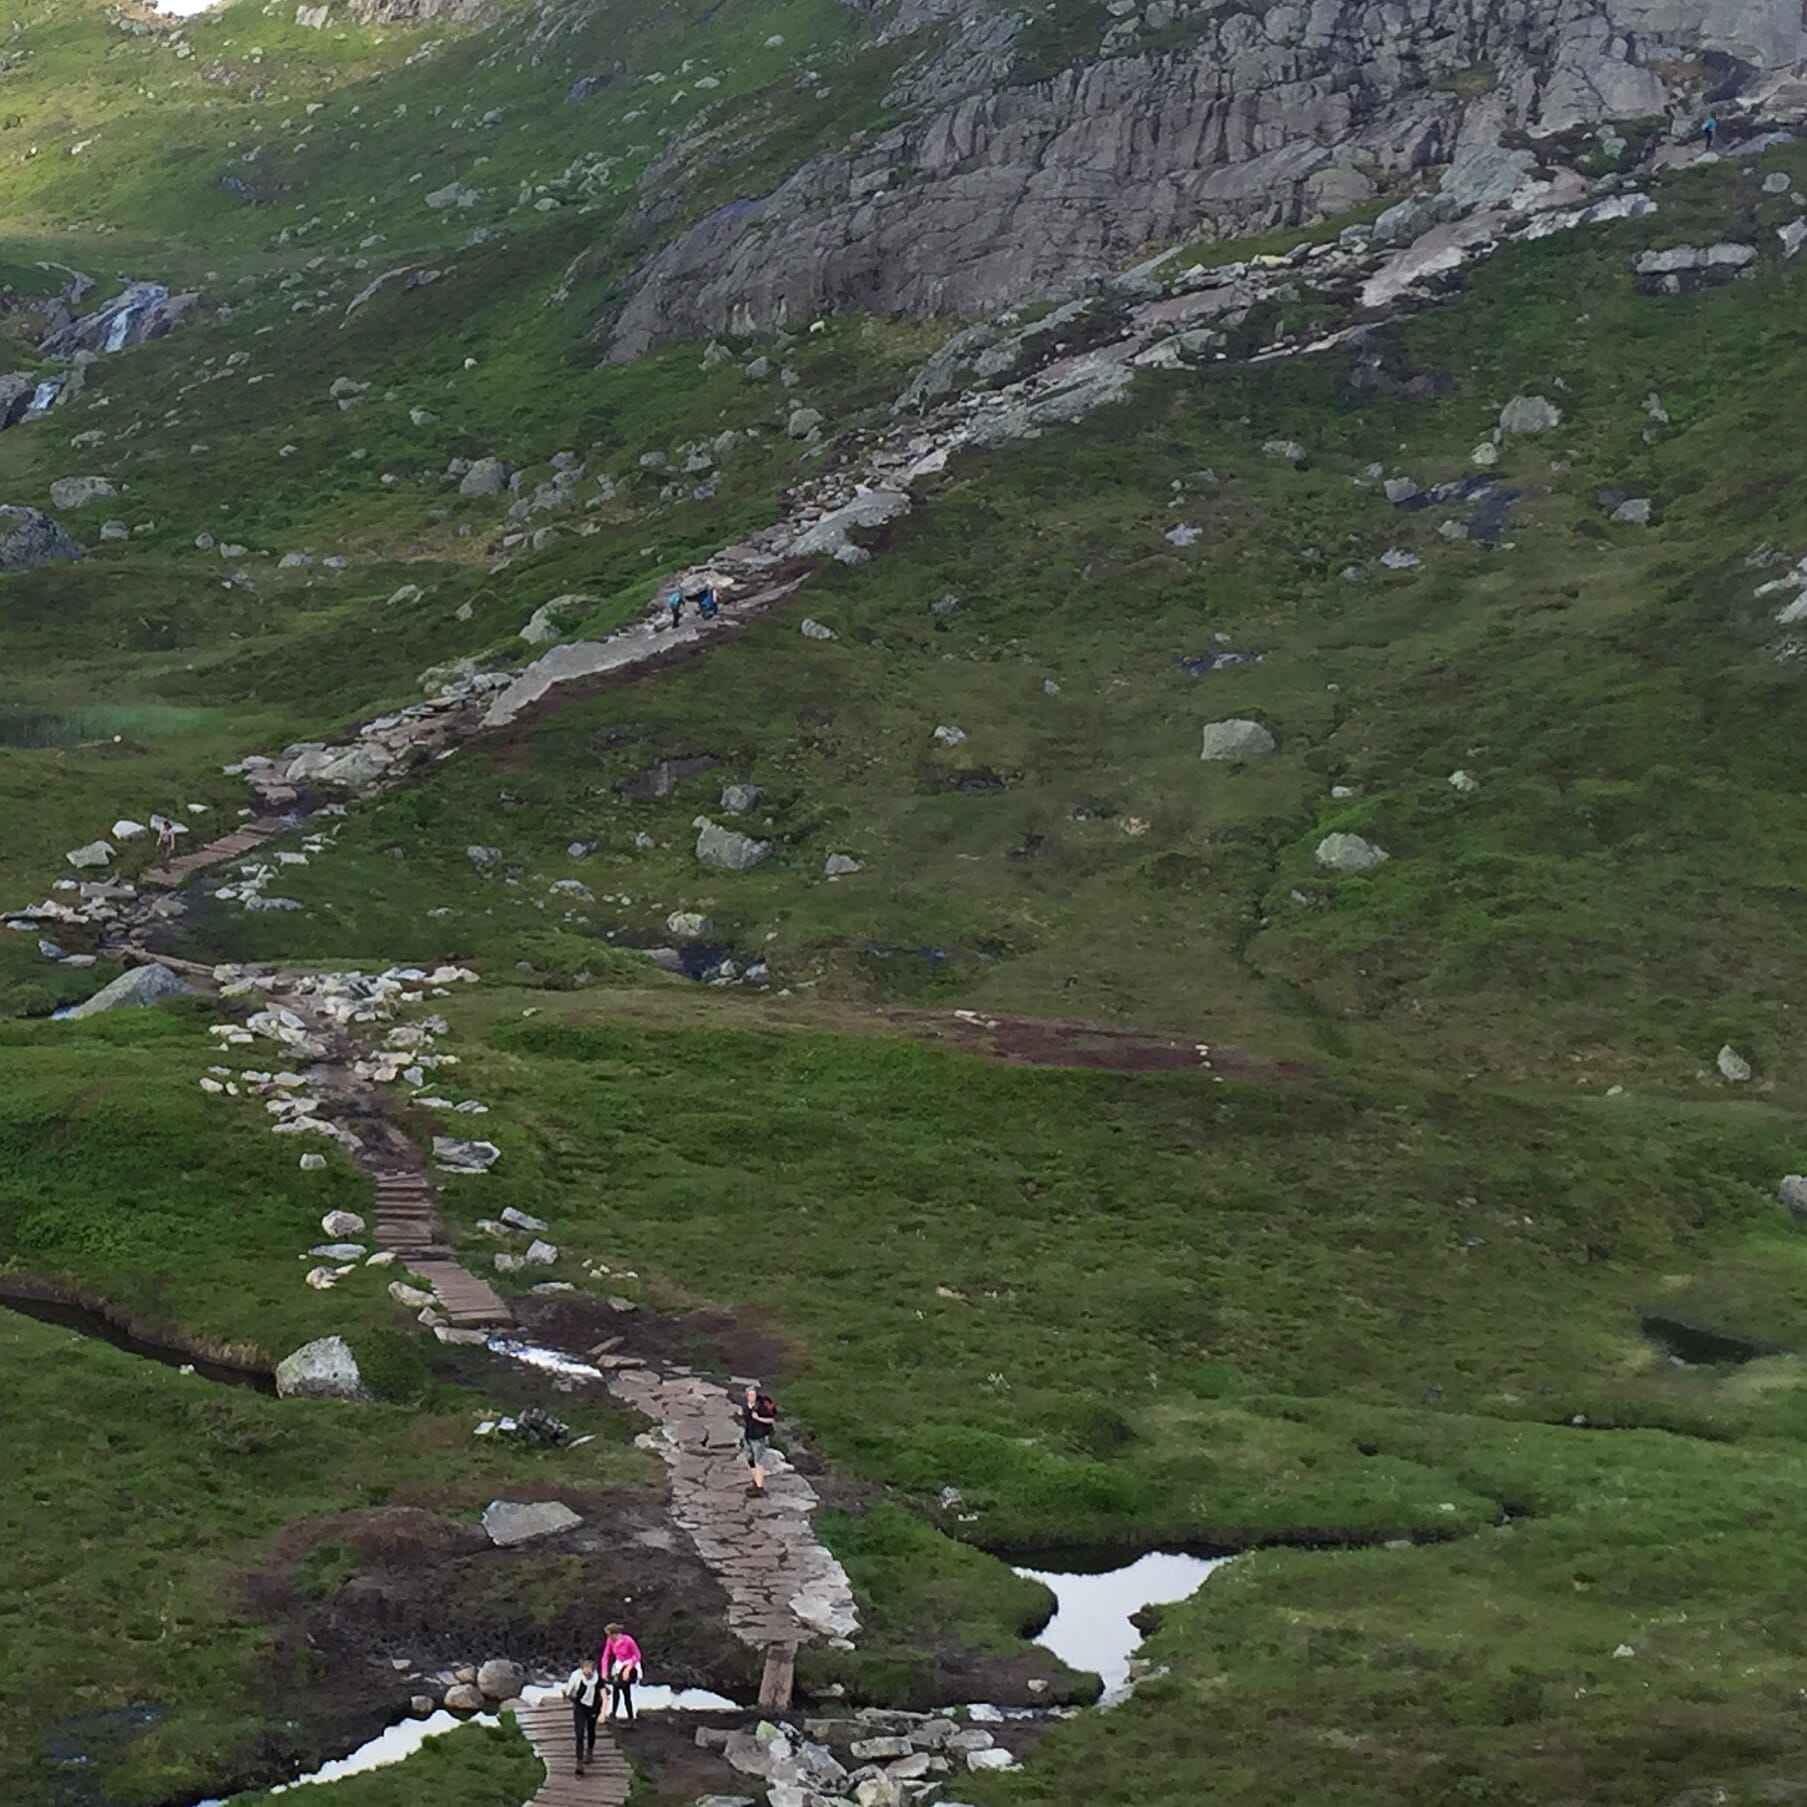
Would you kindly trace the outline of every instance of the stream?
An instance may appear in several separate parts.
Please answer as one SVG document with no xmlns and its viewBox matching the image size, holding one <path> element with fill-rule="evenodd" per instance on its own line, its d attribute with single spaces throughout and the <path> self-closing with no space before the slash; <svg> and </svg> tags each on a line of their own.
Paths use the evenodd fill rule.
<svg viewBox="0 0 1807 1807">
<path fill-rule="evenodd" d="M 1143 1636 L 1131 1620 L 1143 1607 L 1185 1601 L 1228 1557 L 1205 1558 L 1181 1553 L 1151 1552 L 1120 1568 L 1102 1572 L 1058 1572 L 1016 1567 L 1014 1573 L 1047 1586 L 1056 1595 L 1056 1612 L 1034 1641 L 1075 1670 L 1098 1673 L 1105 1686 L 1100 1705 L 1115 1704 L 1130 1691 L 1132 1657 Z"/>
<path fill-rule="evenodd" d="M 0 1282 L 0 1308 L 102 1341 L 117 1349 L 215 1383 L 246 1387 L 272 1395 L 276 1392 L 274 1374 L 268 1370 L 209 1360 L 179 1347 L 160 1344 L 141 1337 L 100 1312 L 71 1300 L 43 1296 Z"/>
</svg>

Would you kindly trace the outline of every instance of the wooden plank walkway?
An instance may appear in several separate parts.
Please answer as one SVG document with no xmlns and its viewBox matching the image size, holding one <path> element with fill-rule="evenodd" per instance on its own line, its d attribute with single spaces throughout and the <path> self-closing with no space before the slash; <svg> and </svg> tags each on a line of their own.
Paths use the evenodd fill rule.
<svg viewBox="0 0 1807 1807">
<path fill-rule="evenodd" d="M 141 882 L 146 886 L 169 890 L 177 889 L 200 872 L 251 852 L 259 846 L 296 825 L 283 816 L 264 816 L 243 824 L 223 837 L 144 872 Z"/>
<path fill-rule="evenodd" d="M 546 1769 L 546 1780 L 527 1807 L 625 1807 L 632 1784 L 631 1769 L 605 1725 L 599 1725 L 594 1756 L 581 1778 L 575 1774 L 573 1716 L 569 1704 L 561 1699 L 523 1707 L 517 1711 L 517 1720 Z"/>
</svg>

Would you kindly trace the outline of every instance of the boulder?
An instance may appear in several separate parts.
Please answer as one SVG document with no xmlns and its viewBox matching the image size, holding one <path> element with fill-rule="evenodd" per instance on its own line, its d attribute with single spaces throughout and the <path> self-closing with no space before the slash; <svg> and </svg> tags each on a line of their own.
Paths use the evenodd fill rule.
<svg viewBox="0 0 1807 1807">
<path fill-rule="evenodd" d="M 433 1141 L 433 1160 L 443 1169 L 459 1173 L 486 1173 L 499 1157 L 499 1148 L 486 1141 L 436 1137 Z"/>
<path fill-rule="evenodd" d="M 12 372 L 0 376 L 0 430 L 16 425 L 24 416 L 29 408 L 36 389 L 35 379 L 26 373 Z"/>
<path fill-rule="evenodd" d="M 1259 723 L 1245 719 L 1232 718 L 1207 724 L 1203 731 L 1201 760 L 1240 762 L 1268 755 L 1275 751 L 1277 742 L 1269 730 Z"/>
<path fill-rule="evenodd" d="M 98 476 L 62 477 L 51 484 L 50 493 L 53 506 L 60 510 L 78 509 L 116 496 L 117 492 L 112 483 Z"/>
<path fill-rule="evenodd" d="M 360 744 L 345 750 L 329 760 L 316 775 L 321 783 L 354 791 L 368 789 L 380 782 L 387 772 L 390 762 L 387 756 L 372 746 Z"/>
<path fill-rule="evenodd" d="M 1512 398 L 1501 410 L 1498 423 L 1501 433 L 1507 435 L 1533 435 L 1552 430 L 1561 423 L 1562 415 L 1560 409 L 1540 395 L 1531 396 L 1519 395 Z"/>
<path fill-rule="evenodd" d="M 824 418 L 820 411 L 807 407 L 798 407 L 792 411 L 787 422 L 786 431 L 788 436 L 795 439 L 807 439 L 821 428 Z"/>
<path fill-rule="evenodd" d="M 1318 865 L 1327 870 L 1340 873 L 1356 873 L 1371 869 L 1388 860 L 1390 856 L 1384 849 L 1355 834 L 1335 832 L 1324 837 L 1317 845 L 1314 856 Z"/>
<path fill-rule="evenodd" d="M 1303 469 L 1308 462 L 1308 455 L 1304 447 L 1296 442 L 1283 439 L 1271 439 L 1263 443 L 1262 452 L 1269 458 L 1285 464 L 1294 469 Z"/>
<path fill-rule="evenodd" d="M 747 870 L 763 862 L 772 853 L 772 844 L 705 820 L 700 827 L 695 848 L 695 858 L 699 864 L 721 869 L 738 871 Z"/>
<path fill-rule="evenodd" d="M 503 460 L 493 457 L 486 457 L 474 461 L 463 475 L 459 485 L 459 494 L 469 497 L 487 497 L 503 493 L 509 487 L 510 468 Z"/>
<path fill-rule="evenodd" d="M 1652 503 L 1648 497 L 1631 497 L 1620 503 L 1613 511 L 1610 518 L 1614 523 L 1641 525 L 1648 525 L 1652 517 Z"/>
<path fill-rule="evenodd" d="M 732 814 L 742 814 L 749 811 L 762 800 L 765 794 L 762 787 L 747 782 L 727 785 L 721 793 L 720 804 L 724 812 Z"/>
<path fill-rule="evenodd" d="M 1778 1198 L 1797 1221 L 1807 1222 L 1807 1176 L 1797 1175 L 1787 1175 L 1778 1186 Z"/>
<path fill-rule="evenodd" d="M 482 1518 L 483 1527 L 493 1544 L 504 1547 L 569 1530 L 582 1522 L 580 1515 L 558 1501 L 530 1502 L 493 1501 L 485 1508 Z"/>
<path fill-rule="evenodd" d="M 191 994 L 193 988 L 173 971 L 159 964 L 151 963 L 129 969 L 67 1013 L 70 1018 L 79 1019 L 118 1009 L 150 1006 L 172 997 Z"/>
<path fill-rule="evenodd" d="M 835 631 L 812 618 L 806 618 L 800 623 L 800 631 L 804 636 L 817 640 L 828 641 L 836 638 Z"/>
<path fill-rule="evenodd" d="M 68 864 L 78 869 L 96 869 L 108 865 L 114 856 L 114 848 L 105 840 L 97 840 L 66 853 L 65 858 Z"/>
<path fill-rule="evenodd" d="M 365 1219 L 356 1213 L 344 1210 L 335 1210 L 325 1214 L 321 1220 L 322 1231 L 330 1238 L 337 1240 L 361 1234 L 366 1226 Z"/>
<path fill-rule="evenodd" d="M 307 1343 L 283 1359 L 276 1368 L 276 1389 L 280 1397 L 359 1400 L 369 1397 L 354 1356 L 344 1337 L 333 1335 Z"/>
<path fill-rule="evenodd" d="M 546 1221 L 510 1206 L 503 1209 L 500 1215 L 501 1222 L 509 1228 L 530 1234 L 546 1231 L 550 1227 Z"/>
<path fill-rule="evenodd" d="M 466 1683 L 458 1683 L 449 1688 L 444 1695 L 443 1703 L 446 1709 L 455 1713 L 480 1713 L 485 1705 L 484 1697 L 477 1686 Z"/>
<path fill-rule="evenodd" d="M 542 645 L 550 643 L 560 637 L 557 622 L 561 617 L 592 605 L 596 599 L 587 595 L 573 593 L 554 597 L 535 610 L 519 633 L 520 639 L 530 645 Z"/>
<path fill-rule="evenodd" d="M 526 1670 L 515 1662 L 505 1659 L 490 1659 L 479 1667 L 476 1685 L 487 1699 L 501 1701 L 517 1698 L 528 1679 Z"/>
<path fill-rule="evenodd" d="M 1728 1044 L 1721 1047 L 1716 1057 L 1716 1066 L 1722 1077 L 1730 1083 L 1746 1083 L 1752 1078 L 1753 1069 L 1750 1062 Z"/>
<path fill-rule="evenodd" d="M 712 919 L 702 912 L 672 912 L 666 919 L 667 932 L 679 940 L 692 941 L 701 940 L 713 931 Z"/>
<path fill-rule="evenodd" d="M 35 509 L 10 505 L 0 505 L 0 575 L 22 572 L 50 563 L 80 558 L 80 550 L 61 525 L 51 517 Z"/>
<path fill-rule="evenodd" d="M 824 878 L 832 878 L 856 874 L 862 870 L 862 863 L 848 854 L 836 853 L 829 855 L 824 864 L 823 871 Z"/>
</svg>

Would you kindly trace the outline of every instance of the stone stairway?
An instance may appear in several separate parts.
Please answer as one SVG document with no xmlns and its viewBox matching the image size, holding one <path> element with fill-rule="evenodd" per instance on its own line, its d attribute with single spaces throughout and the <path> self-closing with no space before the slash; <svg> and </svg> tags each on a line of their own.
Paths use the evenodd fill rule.
<svg viewBox="0 0 1807 1807">
<path fill-rule="evenodd" d="M 632 1785 L 631 1768 L 606 1728 L 599 1726 L 594 1756 L 581 1778 L 575 1774 L 572 1712 L 566 1701 L 556 1700 L 520 1707 L 516 1712 L 517 1722 L 545 1766 L 547 1779 L 526 1807 L 624 1807 Z"/>
</svg>

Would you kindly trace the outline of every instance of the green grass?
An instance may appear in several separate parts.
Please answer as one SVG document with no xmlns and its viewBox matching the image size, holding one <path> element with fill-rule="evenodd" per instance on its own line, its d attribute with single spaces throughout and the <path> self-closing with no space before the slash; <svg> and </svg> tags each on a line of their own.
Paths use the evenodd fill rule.
<svg viewBox="0 0 1807 1807">
<path fill-rule="evenodd" d="M 400 1763 L 362 1776 L 312 1786 L 305 1797 L 315 1807 L 415 1807 L 429 1800 L 436 1807 L 517 1807 L 537 1790 L 545 1770 L 512 1720 L 497 1727 L 469 1726 L 428 1739 L 419 1751 Z M 235 1796 L 234 1807 L 265 1807 L 279 1796 L 263 1793 Z"/>
<path fill-rule="evenodd" d="M 784 1414 L 830 1468 L 824 1528 L 862 1595 L 862 1649 L 806 1657 L 805 1681 L 899 1702 L 935 1699 L 962 1664 L 1011 1663 L 1044 1603 L 994 1553 L 1073 1542 L 1362 1545 L 1252 1553 L 1163 1620 L 1151 1653 L 1171 1670 L 1125 1708 L 1058 1728 L 1022 1777 L 961 1780 L 979 1802 L 1643 1803 L 1797 1781 L 1800 1355 L 1683 1371 L 1639 1329 L 1646 1311 L 1799 1351 L 1807 1257 L 1772 1188 L 1799 1164 L 1802 861 L 1792 653 L 1753 590 L 1803 552 L 1801 270 L 1771 260 L 1790 202 L 1725 164 L 1665 181 L 1653 220 L 1511 248 L 1385 341 L 1392 361 L 1449 379 L 1427 403 L 1352 389 L 1339 356 L 1143 378 L 1128 403 L 1028 446 L 959 460 L 867 566 L 833 569 L 728 650 L 476 744 L 345 821 L 334 850 L 284 877 L 301 914 L 197 913 L 180 944 L 198 958 L 473 959 L 487 983 L 451 1011 L 500 1166 L 447 1192 L 457 1226 L 516 1202 L 648 1307 L 725 1306 L 781 1347 Z M 0 134 L 0 286 L 42 295 L 45 259 L 202 287 L 209 305 L 174 337 L 99 364 L 71 404 L 0 439 L 0 495 L 41 505 L 59 475 L 109 474 L 119 497 L 70 517 L 89 557 L 0 585 L 0 891 L 24 903 L 117 817 L 204 803 L 196 833 L 235 821 L 245 795 L 220 767 L 416 696 L 427 666 L 524 657 L 518 629 L 552 595 L 593 596 L 568 631 L 602 633 L 639 610 L 659 575 L 765 522 L 810 455 L 782 432 L 798 402 L 842 430 L 876 422 L 942 328 L 836 317 L 824 333 L 746 343 L 799 378 L 760 385 L 684 346 L 603 368 L 595 327 L 660 238 L 883 117 L 882 96 L 904 53 L 823 0 L 710 16 L 620 0 L 529 46 L 526 21 L 434 33 L 303 28 L 244 0 L 186 28 L 191 60 L 79 0 L 32 0 Z M 94 984 L 4 935 L 0 961 L 0 1263 L 106 1299 L 151 1333 L 270 1356 L 332 1329 L 349 1335 L 389 1403 L 341 1411 L 229 1394 L 29 1322 L 0 1321 L 22 1454 L 0 1486 L 4 1644 L 29 1653 L 0 1713 L 0 1795 L 48 1798 L 41 1741 L 62 1714 L 151 1699 L 166 1715 L 98 1779 L 106 1807 L 185 1799 L 302 1756 L 269 1698 L 319 1681 L 245 1602 L 241 1577 L 296 1519 L 409 1497 L 463 1512 L 535 1469 L 467 1437 L 482 1392 L 438 1377 L 374 1269 L 321 1296 L 300 1282 L 322 1211 L 368 1203 L 348 1165 L 303 1175 L 254 1102 L 203 1097 L 212 1013 L 197 1004 L 84 1026 L 33 1022 Z M 1304 1064 L 1286 1081 L 1001 1069 L 917 1040 L 952 1006 L 1130 1023 Z M 1558 401 L 1560 430 L 1503 447 L 1498 474 L 1522 495 L 1493 551 L 1385 503 L 1368 469 L 1451 480 L 1516 392 Z M 469 1731 L 331 1794 L 351 1807 L 520 1800 L 534 1781 L 518 1740 Z M 502 544 L 506 503 L 459 498 L 447 462 L 494 452 L 540 482 L 567 449 L 618 486 L 542 551 Z M 678 908 L 772 976 L 767 998 L 654 982 L 623 949 L 662 942 Z M 1730 237 L 1764 247 L 1753 278 L 1689 298 L 1633 292 L 1639 247 Z M 758 782 L 773 858 L 746 875 L 699 871 L 692 824 L 737 780 Z M 1228 715 L 1267 722 L 1279 752 L 1240 770 L 1200 764 L 1199 727 Z M 1060 7 L 1024 37 L 1031 71 L 1095 47 L 1101 18 Z M 1393 857 L 1372 875 L 1332 881 L 1311 854 L 1332 829 L 1374 837 Z M 709 496 L 639 462 L 734 430 Z M 292 1581 L 317 1601 L 356 1573 L 357 1548 L 328 1529 Z M 704 752 L 718 763 L 653 803 L 618 788 L 658 759 Z M 1611 525 L 1594 491 L 1612 482 L 1654 498 L 1649 530 Z M 609 1475 L 644 1478 L 613 1415 L 596 1414 Z M 436 281 L 345 309 L 374 276 L 409 264 Z M 1330 318 L 1306 289 L 1241 332 Z M 1289 249 L 1303 232 L 1182 252 L 1183 262 Z M 1730 1040 L 1758 1069 L 1732 1094 L 1711 1065 Z M 471 211 L 423 205 L 453 178 L 485 191 Z M 1192 675 L 1219 636 L 1261 660 Z M 682 128 L 681 180 L 641 178 Z M 1300 472 L 1262 454 L 1273 437 L 1308 447 Z M 569 80 L 602 70 L 607 91 L 568 105 Z"/>
</svg>

